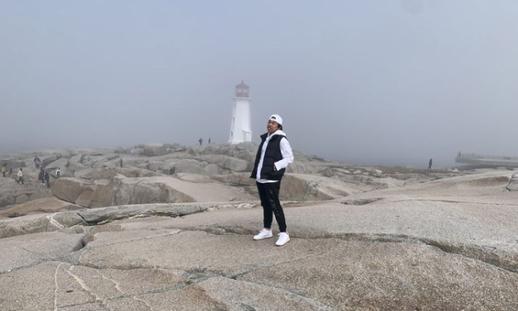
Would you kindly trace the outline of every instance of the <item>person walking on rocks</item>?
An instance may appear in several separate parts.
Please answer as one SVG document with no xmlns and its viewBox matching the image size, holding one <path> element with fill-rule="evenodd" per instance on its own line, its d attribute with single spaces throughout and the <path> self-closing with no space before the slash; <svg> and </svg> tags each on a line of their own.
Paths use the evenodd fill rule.
<svg viewBox="0 0 518 311">
<path fill-rule="evenodd" d="M 55 175 L 56 173 L 56 178 L 59 178 L 61 175 L 61 169 L 58 167 L 56 170 Z"/>
<path fill-rule="evenodd" d="M 34 164 L 36 169 L 40 168 L 41 163 L 41 159 L 36 155 L 34 159 L 33 160 Z"/>
<path fill-rule="evenodd" d="M 24 184 L 24 181 L 23 172 L 22 168 L 19 168 L 19 170 L 17 174 L 17 182 L 20 184 Z"/>
<path fill-rule="evenodd" d="M 44 178 L 45 184 L 47 187 L 48 189 L 50 186 L 50 178 L 49 174 L 47 170 L 45 170 L 44 174 Z"/>
<path fill-rule="evenodd" d="M 2 176 L 5 177 L 6 177 L 7 169 L 5 165 L 6 164 L 2 165 L 1 172 L 2 170 Z"/>
<path fill-rule="evenodd" d="M 40 181 L 43 185 L 44 183 L 44 169 L 42 168 L 41 167 L 38 175 L 38 181 Z"/>
<path fill-rule="evenodd" d="M 286 169 L 294 160 L 292 149 L 286 135 L 283 131 L 283 119 L 278 114 L 272 114 L 268 120 L 267 127 L 267 133 L 261 134 L 261 143 L 257 151 L 254 167 L 250 177 L 255 178 L 262 207 L 263 207 L 263 228 L 258 234 L 253 237 L 254 240 L 261 240 L 273 237 L 271 228 L 274 214 L 280 231 L 276 246 L 282 246 L 289 242 L 290 238 L 287 229 L 285 217 L 279 198 L 279 193 L 281 181 Z"/>
</svg>

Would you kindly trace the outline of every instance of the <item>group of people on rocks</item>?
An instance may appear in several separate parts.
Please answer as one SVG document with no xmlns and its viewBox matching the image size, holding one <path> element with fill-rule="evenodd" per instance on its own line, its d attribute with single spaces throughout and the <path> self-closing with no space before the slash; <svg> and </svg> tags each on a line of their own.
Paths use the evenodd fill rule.
<svg viewBox="0 0 518 311">
<path fill-rule="evenodd" d="M 203 138 L 199 138 L 198 141 L 199 145 L 202 146 L 203 142 Z M 209 136 L 208 141 L 209 146 L 211 143 L 211 139 Z"/>
<path fill-rule="evenodd" d="M 11 167 L 8 169 L 6 164 L 2 164 L 1 170 L 2 174 L 2 177 L 11 177 L 13 174 L 13 168 Z M 16 176 L 16 180 L 19 184 L 23 184 L 24 182 L 23 176 L 23 172 L 22 168 L 19 168 L 17 173 Z"/>
<path fill-rule="evenodd" d="M 41 160 L 37 155 L 33 160 L 34 166 L 36 169 L 40 169 L 38 176 L 38 180 L 43 184 L 50 188 L 50 177 L 49 170 L 45 169 L 44 164 L 43 166 Z M 13 167 L 10 165 L 9 169 L 5 163 L 1 167 L 2 177 L 11 177 L 13 173 Z M 17 183 L 23 185 L 25 180 L 24 175 L 23 168 L 19 166 L 15 179 Z M 54 178 L 58 178 L 61 177 L 61 169 L 58 167 L 55 172 Z"/>
</svg>

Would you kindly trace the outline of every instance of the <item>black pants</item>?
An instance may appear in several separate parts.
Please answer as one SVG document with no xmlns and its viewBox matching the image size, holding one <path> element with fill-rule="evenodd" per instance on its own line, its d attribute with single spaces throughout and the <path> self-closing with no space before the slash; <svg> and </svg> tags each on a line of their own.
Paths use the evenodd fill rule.
<svg viewBox="0 0 518 311">
<path fill-rule="evenodd" d="M 273 218 L 273 213 L 279 226 L 280 232 L 286 232 L 286 223 L 284 214 L 279 198 L 280 181 L 273 183 L 262 183 L 256 182 L 261 202 L 263 209 L 263 214 L 264 228 L 271 229 Z"/>
</svg>

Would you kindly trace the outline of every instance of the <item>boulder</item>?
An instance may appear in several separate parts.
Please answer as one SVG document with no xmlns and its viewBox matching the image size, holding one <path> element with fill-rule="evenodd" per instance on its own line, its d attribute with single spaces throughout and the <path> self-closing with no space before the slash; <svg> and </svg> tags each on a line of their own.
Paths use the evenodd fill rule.
<svg viewBox="0 0 518 311">
<path fill-rule="evenodd" d="M 222 175 L 212 176 L 212 180 L 213 179 L 226 184 L 230 186 L 254 186 L 255 188 L 255 180 L 249 177 L 250 174 L 246 173 L 236 173 L 232 174 L 228 174 Z"/>
<path fill-rule="evenodd" d="M 130 167 L 126 168 L 125 167 L 121 168 L 91 168 L 83 169 L 75 173 L 75 177 L 89 180 L 106 179 L 110 180 L 119 174 L 128 177 L 148 177 L 157 175 L 155 172 L 145 169 Z"/>
<path fill-rule="evenodd" d="M 52 193 L 58 198 L 65 201 L 76 204 L 83 207 L 101 207 L 113 205 L 113 186 L 110 180 L 105 179 L 92 181 L 76 178 L 68 178 L 60 178 L 52 185 Z"/>
<path fill-rule="evenodd" d="M 61 158 L 61 155 L 59 154 L 51 154 L 53 155 L 46 156 L 41 158 L 41 165 L 42 167 L 46 167 L 51 163 L 56 161 Z"/>
<path fill-rule="evenodd" d="M 75 177 L 78 178 L 91 180 L 102 179 L 111 179 L 117 175 L 118 173 L 119 175 L 119 170 L 118 170 L 114 168 L 86 168 L 88 169 L 83 169 L 75 173 Z"/>
<path fill-rule="evenodd" d="M 186 202 L 194 202 L 193 198 L 179 191 L 164 183 L 148 178 L 128 178 L 121 176 L 114 179 L 113 202 L 114 205 L 136 204 L 153 203 L 163 203 Z"/>
<path fill-rule="evenodd" d="M 45 168 L 50 170 L 60 168 L 63 172 L 69 165 L 69 160 L 65 158 L 61 158 L 59 159 L 48 164 L 47 164 Z"/>
<path fill-rule="evenodd" d="M 53 183 L 52 188 L 52 194 L 58 198 L 65 201 L 72 203 L 76 203 L 83 192 L 92 192 L 94 189 L 94 184 L 86 180 L 81 179 L 77 178 L 64 177 L 58 179 Z"/>
<path fill-rule="evenodd" d="M 81 154 L 77 154 L 71 157 L 69 160 L 70 163 L 76 165 L 81 165 L 82 167 L 83 157 L 84 159 L 84 154 L 80 153 Z"/>
<path fill-rule="evenodd" d="M 65 256 L 71 252 L 80 248 L 81 246 L 82 235 L 78 234 L 68 234 L 57 232 L 47 232 L 43 233 L 29 234 L 21 236 L 0 239 L 0 248 L 3 254 L 10 254 L 7 256 L 1 256 L 0 265 L 0 273 L 8 272 L 18 268 L 38 263 L 43 261 L 56 260 Z"/>
<path fill-rule="evenodd" d="M 184 173 L 201 174 L 205 174 L 204 166 L 198 161 L 197 160 L 189 159 L 180 159 L 176 161 L 175 160 L 173 168 L 174 166 L 175 173 Z"/>
<path fill-rule="evenodd" d="M 202 155 L 215 155 L 217 154 L 224 155 L 244 160 L 247 162 L 252 162 L 255 158 L 255 156 L 257 151 L 258 145 L 253 143 L 243 143 L 239 144 L 235 144 L 233 145 L 229 144 L 209 145 L 192 151 L 193 155 L 195 153 Z"/>
<path fill-rule="evenodd" d="M 76 205 L 58 199 L 54 197 L 49 197 L 47 198 L 37 199 L 29 201 L 25 203 L 14 205 L 10 207 L 0 210 L 0 218 L 5 217 L 9 217 L 9 218 L 32 214 L 43 213 L 50 213 L 64 210 L 68 210 L 80 208 Z"/>
<path fill-rule="evenodd" d="M 19 186 L 14 179 L 10 178 L 6 178 L 0 177 L 0 207 L 11 205 L 16 203 L 16 194 L 17 190 L 15 189 L 19 187 Z"/>
<path fill-rule="evenodd" d="M 297 175 L 285 174 L 281 186 L 280 198 L 283 200 L 294 200 L 298 201 L 315 200 L 328 200 L 333 198 L 332 196 L 326 193 L 320 189 L 320 185 L 318 181 L 310 179 L 302 178 L 301 175 Z"/>
<path fill-rule="evenodd" d="M 0 160 L 0 167 L 4 165 L 8 168 L 6 169 L 13 168 L 14 171 L 14 169 L 22 167 L 22 168 L 26 167 L 26 161 L 24 161 L 13 159 L 8 159 L 4 160 Z"/>
<path fill-rule="evenodd" d="M 167 154 L 172 151 L 170 150 L 172 149 L 176 149 L 170 146 L 162 144 L 148 144 L 144 145 L 140 145 L 136 146 L 130 150 L 129 151 L 130 154 L 140 155 L 150 157 L 159 156 Z"/>
<path fill-rule="evenodd" d="M 221 174 L 221 171 L 218 165 L 214 164 L 208 164 L 204 169 L 206 173 L 208 176 L 212 176 L 216 175 Z"/>
<path fill-rule="evenodd" d="M 7 177 L 0 177 L 0 208 L 11 205 L 21 203 L 27 202 L 27 201 L 51 196 L 50 190 L 40 184 L 32 182 L 34 177 L 30 176 L 29 174 L 25 174 L 25 184 L 21 185 L 16 182 L 13 178 Z"/>
<path fill-rule="evenodd" d="M 194 183 L 209 183 L 214 181 L 209 177 L 210 176 L 195 174 L 181 173 L 177 173 L 179 174 L 176 174 L 176 178 L 180 179 L 180 180 L 189 182 Z"/>
<path fill-rule="evenodd" d="M 96 207 L 103 207 L 113 205 L 114 197 L 114 189 L 112 181 L 108 180 L 96 180 L 94 183 L 95 187 L 94 190 L 87 200 L 85 197 L 85 201 L 90 203 L 87 205 L 83 205 L 81 206 Z"/>
<path fill-rule="evenodd" d="M 212 155 L 203 155 L 198 158 L 209 163 L 215 164 L 222 168 L 235 172 L 250 170 L 252 163 L 248 161 L 229 156 L 223 155 L 214 154 Z"/>
</svg>

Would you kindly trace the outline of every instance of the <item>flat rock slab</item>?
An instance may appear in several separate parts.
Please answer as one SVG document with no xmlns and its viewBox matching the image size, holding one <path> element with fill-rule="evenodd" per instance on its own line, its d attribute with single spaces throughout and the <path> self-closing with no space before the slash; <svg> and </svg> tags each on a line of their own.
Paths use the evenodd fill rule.
<svg viewBox="0 0 518 311">
<path fill-rule="evenodd" d="M 135 230 L 97 233 L 94 240 L 86 247 L 80 260 L 81 264 L 102 268 L 115 267 L 119 269 L 131 269 L 139 267 L 169 269 L 185 271 L 199 279 L 219 283 L 213 278 L 224 278 L 217 287 L 210 285 L 211 297 L 224 304 L 238 310 L 247 306 L 259 310 L 265 307 L 272 298 L 261 298 L 262 289 L 276 290 L 277 299 L 284 296 L 281 310 L 292 310 L 286 307 L 294 302 L 293 310 L 331 308 L 346 310 L 364 309 L 369 310 L 381 305 L 391 309 L 414 310 L 428 305 L 430 310 L 470 308 L 480 310 L 512 310 L 518 306 L 518 274 L 473 258 L 447 252 L 436 247 L 419 242 L 357 241 L 329 238 L 293 239 L 286 247 L 278 248 L 273 245 L 274 239 L 254 242 L 249 234 L 223 233 L 213 234 L 202 231 L 183 231 L 168 229 L 143 230 L 136 225 Z M 248 290 L 257 293 L 246 300 L 238 293 L 240 289 L 243 293 Z M 231 283 L 228 279 L 249 282 L 244 284 Z M 223 289 L 237 286 L 239 290 L 229 291 Z"/>
<path fill-rule="evenodd" d="M 423 244 L 350 241 L 340 243 L 325 253 L 269 267 L 260 268 L 237 278 L 266 285 L 291 289 L 340 310 L 514 310 L 518 309 L 518 274 L 506 271 L 485 263 L 458 255 L 453 255 Z"/>
<path fill-rule="evenodd" d="M 50 216 L 48 215 L 34 214 L 36 215 L 30 215 L 8 219 L 0 219 L 0 238 L 12 237 L 12 236 L 28 234 L 41 232 L 52 231 L 58 230 L 59 228 L 52 224 L 50 220 Z"/>
<path fill-rule="evenodd" d="M 53 231 L 60 230 L 77 225 L 95 225 L 110 222 L 121 219 L 126 219 L 134 217 L 148 217 L 153 215 L 157 215 L 171 217 L 177 217 L 205 211 L 210 208 L 216 208 L 219 204 L 206 203 L 174 204 L 162 203 L 164 204 L 153 204 L 131 205 L 115 206 L 102 208 L 84 209 L 73 211 L 67 211 L 50 214 L 41 214 L 29 215 L 8 219 L 0 219 L 0 238 L 33 233 Z M 221 204 L 223 205 L 238 206 L 244 203 L 237 203 Z"/>
<path fill-rule="evenodd" d="M 0 219 L 5 218 L 17 217 L 25 215 L 41 213 L 50 213 L 62 211 L 67 210 L 71 210 L 80 209 L 80 207 L 58 199 L 54 197 L 46 198 L 38 199 L 26 202 L 27 203 L 18 204 L 10 208 L 2 209 L 0 211 Z"/>
<path fill-rule="evenodd" d="M 157 177 L 147 178 L 153 182 L 161 183 L 188 195 L 198 202 L 218 202 L 238 200 L 242 201 L 254 199 L 256 198 L 247 193 L 241 187 L 231 187 L 217 182 L 205 183 L 192 182 L 186 181 L 174 177 L 164 176 Z"/>
<path fill-rule="evenodd" d="M 234 275 L 242 273 L 259 265 L 271 265 L 319 253 L 337 243 L 333 241 L 294 240 L 288 248 L 278 248 L 274 246 L 274 239 L 257 242 L 253 241 L 250 236 L 232 235 L 215 235 L 200 231 L 146 230 L 132 230 L 134 231 L 101 232 L 96 234 L 94 241 L 90 242 L 83 251 L 80 260 L 81 264 L 102 268 L 107 267 L 116 267 L 121 269 L 139 267 L 176 269 L 188 271 L 201 269 L 224 275 Z"/>
<path fill-rule="evenodd" d="M 3 294 L 0 300 L 0 310 L 127 310 L 131 311 L 148 310 L 254 310 L 329 310 L 331 309 L 310 299 L 282 289 L 218 276 L 214 276 L 198 280 L 195 273 L 188 273 L 181 271 L 161 269 L 145 269 L 137 268 L 128 270 L 110 269 L 97 269 L 60 262 L 48 262 L 6 274 L 0 275 L 0 289 Z M 32 282 L 32 277 L 37 277 L 39 282 Z"/>
<path fill-rule="evenodd" d="M 153 215 L 161 215 L 171 217 L 175 217 L 182 216 L 205 211 L 208 207 L 197 204 L 166 204 L 140 204 L 119 206 L 91 209 L 85 209 L 77 212 L 86 223 L 93 225 L 105 222 L 110 222 L 115 220 L 128 218 L 137 216 L 142 217 Z M 67 214 L 65 211 L 58 216 Z"/>
<path fill-rule="evenodd" d="M 149 230 L 136 230 L 96 233 L 96 239 L 84 248 L 79 264 L 60 262 L 46 262 L 0 275 L 0 292 L 5 293 L 0 300 L 0 309 L 5 310 L 271 310 L 427 310 L 515 310 L 518 306 L 518 275 L 486 263 L 459 255 L 447 253 L 437 248 L 420 243 L 351 241 L 330 238 L 322 239 L 293 239 L 288 246 L 281 248 L 274 247 L 272 239 L 258 242 L 237 234 L 214 235 L 205 232 Z"/>
<path fill-rule="evenodd" d="M 0 239 L 0 273 L 11 271 L 18 268 L 35 264 L 44 261 L 62 259 L 72 252 L 81 248 L 83 235 L 79 234 L 67 234 L 59 232 L 48 232 L 44 233 L 30 234 L 15 237 Z"/>
<path fill-rule="evenodd" d="M 143 297 L 157 295 L 156 302 L 150 302 L 158 305 L 167 291 L 178 291 L 178 298 L 185 304 L 195 305 L 196 301 L 191 300 L 180 291 L 189 284 L 182 272 L 153 269 L 136 269 L 128 270 L 106 269 L 97 269 L 69 264 L 64 262 L 48 262 L 0 275 L 0 290 L 2 294 L 0 301 L 0 310 L 7 310 L 130 310 L 138 311 L 150 309 L 150 304 Z M 37 277 L 38 282 L 34 282 L 33 277 Z M 174 306 L 169 304 L 169 308 Z"/>
<path fill-rule="evenodd" d="M 484 255 L 487 262 L 499 261 L 505 268 L 518 271 L 518 208 L 511 205 L 494 205 L 470 203 L 463 204 L 448 202 L 403 200 L 395 202 L 380 200 L 366 205 L 351 205 L 338 202 L 325 203 L 316 205 L 285 209 L 288 231 L 292 237 L 306 238 L 335 237 L 357 240 L 418 240 L 455 251 L 480 258 Z M 184 218 L 166 220 L 156 225 L 188 229 L 196 228 L 212 232 L 229 232 L 254 234 L 262 227 L 262 209 L 251 209 L 249 210 L 222 210 L 209 213 L 203 213 Z M 278 229 L 274 221 L 274 230 Z"/>
<path fill-rule="evenodd" d="M 214 277 L 199 283 L 199 286 L 204 290 L 206 294 L 225 305 L 227 310 L 308 310 L 332 310 L 334 309 L 310 298 L 298 294 L 275 285 L 269 286 L 247 281 L 237 280 L 221 277 Z"/>
</svg>

